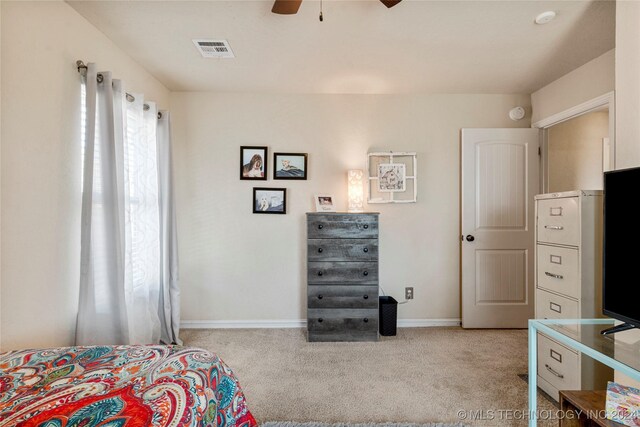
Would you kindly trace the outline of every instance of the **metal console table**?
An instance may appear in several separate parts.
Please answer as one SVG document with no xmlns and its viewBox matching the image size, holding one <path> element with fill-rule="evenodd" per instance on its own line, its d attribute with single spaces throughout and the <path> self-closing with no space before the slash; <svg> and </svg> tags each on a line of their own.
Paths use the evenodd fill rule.
<svg viewBox="0 0 640 427">
<path fill-rule="evenodd" d="M 612 319 L 581 319 L 577 320 L 559 319 L 538 319 L 529 321 L 528 339 L 529 359 L 528 377 L 529 381 L 528 397 L 529 405 L 529 427 L 537 427 L 537 336 L 539 332 L 570 348 L 578 351 L 626 375 L 636 381 L 640 381 L 640 340 L 629 339 L 629 335 L 625 336 L 625 332 L 606 336 L 601 335 L 600 331 L 614 325 L 619 322 Z"/>
</svg>

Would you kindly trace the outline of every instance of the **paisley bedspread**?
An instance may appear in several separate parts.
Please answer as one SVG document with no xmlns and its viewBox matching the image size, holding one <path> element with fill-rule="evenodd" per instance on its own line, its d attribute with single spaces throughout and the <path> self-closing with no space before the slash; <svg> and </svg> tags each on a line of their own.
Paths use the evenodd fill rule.
<svg viewBox="0 0 640 427">
<path fill-rule="evenodd" d="M 73 347 L 0 353 L 0 427 L 16 426 L 27 427 L 139 427 L 147 426 L 168 427 L 204 426 L 221 427 L 255 427 L 257 423 L 247 408 L 244 396 L 231 370 L 215 355 L 205 350 L 175 346 L 98 346 L 94 347 Z"/>
</svg>

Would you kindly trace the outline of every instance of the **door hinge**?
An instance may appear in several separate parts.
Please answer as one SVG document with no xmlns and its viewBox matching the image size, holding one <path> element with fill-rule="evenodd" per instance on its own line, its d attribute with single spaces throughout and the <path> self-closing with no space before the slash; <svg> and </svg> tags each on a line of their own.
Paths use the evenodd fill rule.
<svg viewBox="0 0 640 427">
<path fill-rule="evenodd" d="M 538 147 L 538 154 L 540 157 L 542 153 L 541 148 L 542 147 Z"/>
</svg>

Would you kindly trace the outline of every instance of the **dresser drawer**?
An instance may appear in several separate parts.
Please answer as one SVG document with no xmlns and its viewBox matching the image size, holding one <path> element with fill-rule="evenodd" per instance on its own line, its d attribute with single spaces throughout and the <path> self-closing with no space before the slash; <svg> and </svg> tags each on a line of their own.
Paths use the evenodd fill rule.
<svg viewBox="0 0 640 427">
<path fill-rule="evenodd" d="M 310 285 L 308 288 L 308 308 L 371 308 L 376 309 L 378 306 L 378 286 L 360 286 L 338 285 Z"/>
<path fill-rule="evenodd" d="M 577 249 L 557 247 L 537 244 L 537 287 L 549 290 L 569 296 L 578 299 L 580 296 L 579 271 L 579 261 L 578 263 L 579 252 Z"/>
<path fill-rule="evenodd" d="M 308 261 L 377 261 L 378 257 L 378 239 L 308 239 Z"/>
<path fill-rule="evenodd" d="M 378 263 L 374 262 L 308 262 L 308 284 L 321 284 L 325 283 L 346 284 L 373 284 L 377 285 L 378 279 Z"/>
<path fill-rule="evenodd" d="M 580 244 L 580 223 L 578 203 L 579 197 L 570 197 L 568 198 L 546 199 L 538 200 L 537 237 L 537 241 L 542 242 L 559 244 L 577 246 Z"/>
<path fill-rule="evenodd" d="M 378 309 L 308 309 L 308 322 L 307 326 L 310 341 L 353 341 L 377 339 L 378 327 Z"/>
<path fill-rule="evenodd" d="M 538 334 L 538 375 L 553 386 L 556 390 L 575 390 L 581 388 L 580 379 L 579 354 L 574 352 L 542 334 Z"/>
<path fill-rule="evenodd" d="M 307 237 L 311 239 L 350 238 L 355 238 L 374 239 L 378 237 L 378 220 L 377 215 L 369 215 L 365 214 L 361 215 L 345 214 L 322 214 L 320 215 L 308 215 L 307 226 Z"/>
</svg>

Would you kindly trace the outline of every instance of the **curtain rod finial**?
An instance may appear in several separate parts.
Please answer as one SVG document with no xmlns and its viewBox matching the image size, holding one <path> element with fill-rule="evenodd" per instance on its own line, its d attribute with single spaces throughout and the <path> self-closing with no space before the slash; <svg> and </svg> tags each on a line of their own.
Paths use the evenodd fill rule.
<svg viewBox="0 0 640 427">
<path fill-rule="evenodd" d="M 82 60 L 77 60 L 76 63 L 77 68 L 78 72 L 81 72 L 81 70 L 86 70 L 87 68 L 87 67 Z"/>
</svg>

